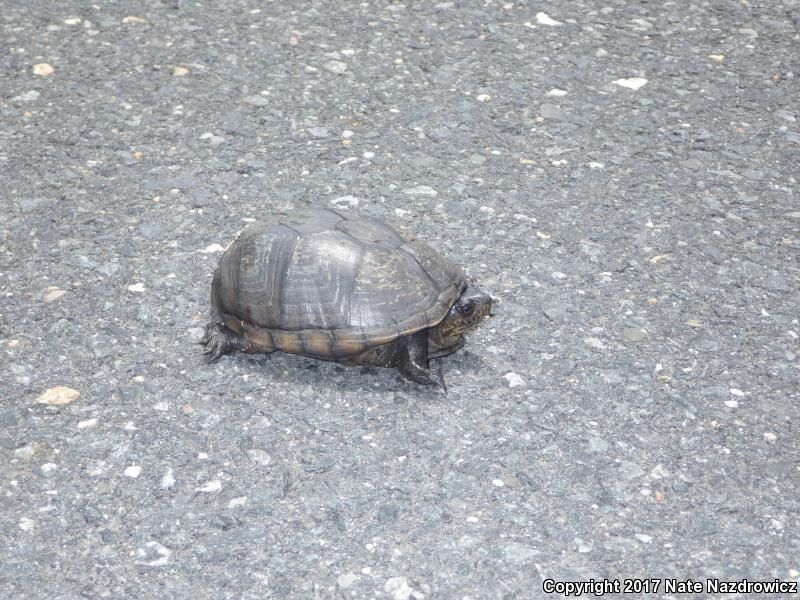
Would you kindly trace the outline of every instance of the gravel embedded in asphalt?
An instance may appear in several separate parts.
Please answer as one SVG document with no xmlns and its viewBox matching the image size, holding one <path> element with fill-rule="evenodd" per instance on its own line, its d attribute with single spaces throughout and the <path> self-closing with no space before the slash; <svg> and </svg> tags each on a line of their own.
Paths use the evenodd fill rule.
<svg viewBox="0 0 800 600">
<path fill-rule="evenodd" d="M 694 3 L 564 2 L 533 6 L 519 2 L 258 2 L 247 0 L 86 3 L 9 0 L 0 15 L 0 382 L 0 597 L 421 598 L 539 598 L 543 581 L 639 578 L 798 580 L 800 573 L 799 345 L 800 133 L 796 64 L 800 8 L 794 0 Z M 415 386 L 387 369 L 349 368 L 292 356 L 231 356 L 205 366 L 197 343 L 208 320 L 211 271 L 234 234 L 265 213 L 308 205 L 357 211 L 406 228 L 456 262 L 499 301 L 495 317 L 469 337 L 466 349 L 440 362 L 450 391 L 446 396 Z"/>
</svg>

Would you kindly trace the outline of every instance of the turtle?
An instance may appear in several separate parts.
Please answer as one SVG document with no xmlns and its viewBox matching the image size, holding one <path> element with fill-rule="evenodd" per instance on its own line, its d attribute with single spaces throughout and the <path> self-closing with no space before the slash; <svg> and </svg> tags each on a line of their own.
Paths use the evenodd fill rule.
<svg viewBox="0 0 800 600">
<path fill-rule="evenodd" d="M 475 287 L 464 271 L 426 244 L 377 219 L 352 212 L 315 208 L 266 215 L 240 232 L 223 252 L 212 279 L 211 304 L 220 319 L 207 324 L 200 342 L 210 363 L 231 352 L 264 353 L 280 351 L 352 366 L 359 365 L 393 368 L 410 381 L 447 390 L 440 370 L 433 370 L 428 361 L 450 355 L 465 346 L 464 334 L 491 316 L 492 296 Z"/>
</svg>

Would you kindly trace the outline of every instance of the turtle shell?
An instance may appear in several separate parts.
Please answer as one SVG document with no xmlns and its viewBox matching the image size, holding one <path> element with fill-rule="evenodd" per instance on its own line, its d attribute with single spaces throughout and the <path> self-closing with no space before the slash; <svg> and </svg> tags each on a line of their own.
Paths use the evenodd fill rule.
<svg viewBox="0 0 800 600">
<path fill-rule="evenodd" d="M 333 360 L 347 357 L 439 323 L 468 284 L 462 270 L 422 242 L 403 236 L 394 228 L 376 219 L 321 209 L 307 209 L 289 214 L 274 214 L 242 231 L 225 251 L 215 272 L 212 287 L 212 303 L 226 326 L 245 335 L 262 351 L 278 350 Z"/>
</svg>

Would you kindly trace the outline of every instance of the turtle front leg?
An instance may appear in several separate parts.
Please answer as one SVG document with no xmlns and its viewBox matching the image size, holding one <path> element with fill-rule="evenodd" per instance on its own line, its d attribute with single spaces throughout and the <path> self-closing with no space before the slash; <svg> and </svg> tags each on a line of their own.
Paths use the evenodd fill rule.
<svg viewBox="0 0 800 600">
<path fill-rule="evenodd" d="M 228 328 L 222 323 L 207 323 L 203 338 L 198 342 L 205 347 L 203 355 L 208 357 L 208 362 L 212 362 L 227 354 L 238 351 L 243 352 L 253 352 L 253 347 L 249 340 L 242 334 L 235 332 Z"/>
<path fill-rule="evenodd" d="M 429 367 L 428 344 L 428 337 L 426 329 L 397 341 L 403 343 L 398 349 L 393 366 L 406 378 L 419 384 L 437 386 L 447 393 L 447 388 L 440 371 L 435 372 Z"/>
</svg>

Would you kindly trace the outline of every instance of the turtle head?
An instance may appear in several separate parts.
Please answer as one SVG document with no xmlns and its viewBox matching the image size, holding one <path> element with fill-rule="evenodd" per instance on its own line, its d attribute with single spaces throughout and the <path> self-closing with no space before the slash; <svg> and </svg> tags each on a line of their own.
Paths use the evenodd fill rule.
<svg viewBox="0 0 800 600">
<path fill-rule="evenodd" d="M 458 343 L 464 333 L 473 329 L 489 317 L 492 305 L 492 297 L 470 284 L 452 306 L 443 320 L 436 328 L 437 340 L 438 345 L 442 347 L 449 347 Z"/>
</svg>

